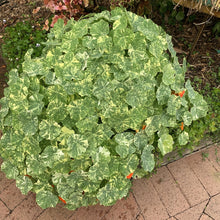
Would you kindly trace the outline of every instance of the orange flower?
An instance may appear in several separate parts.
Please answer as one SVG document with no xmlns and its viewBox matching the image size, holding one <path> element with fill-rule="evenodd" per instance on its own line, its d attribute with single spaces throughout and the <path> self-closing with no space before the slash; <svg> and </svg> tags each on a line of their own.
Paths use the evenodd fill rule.
<svg viewBox="0 0 220 220">
<path fill-rule="evenodd" d="M 130 179 L 131 179 L 132 175 L 133 177 L 133 172 L 131 173 L 125 178 Z"/>
<path fill-rule="evenodd" d="M 181 126 L 180 127 L 183 132 L 184 129 L 184 122 L 181 122 Z"/>
<path fill-rule="evenodd" d="M 142 128 L 143 131 L 146 127 L 146 125 L 143 125 Z"/>
<path fill-rule="evenodd" d="M 36 9 L 33 9 L 32 13 L 35 14 L 39 12 L 37 11 L 39 11 L 41 7 L 37 7 Z"/>
<path fill-rule="evenodd" d="M 72 173 L 73 172 L 75 171 L 73 170 L 71 170 L 68 174 Z"/>
<path fill-rule="evenodd" d="M 65 205 L 66 203 L 66 201 L 59 196 L 58 195 L 59 200 L 63 202 Z"/>
<path fill-rule="evenodd" d="M 185 90 L 184 90 L 180 92 L 179 91 L 179 96 L 182 98 L 185 92 Z"/>
</svg>

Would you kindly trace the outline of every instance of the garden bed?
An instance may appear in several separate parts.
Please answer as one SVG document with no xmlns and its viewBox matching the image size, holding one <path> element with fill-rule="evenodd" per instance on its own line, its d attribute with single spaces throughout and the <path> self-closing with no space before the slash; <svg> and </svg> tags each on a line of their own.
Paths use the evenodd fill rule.
<svg viewBox="0 0 220 220">
<path fill-rule="evenodd" d="M 209 51 L 200 59 L 208 59 L 208 67 L 197 60 L 192 64 L 196 56 L 202 55 L 193 50 L 193 37 L 198 38 L 198 31 L 194 30 L 195 24 L 186 21 L 173 27 L 162 24 L 164 28 L 168 33 L 173 35 L 174 50 L 169 36 L 159 27 L 152 22 L 122 9 L 118 8 L 110 14 L 107 10 L 88 19 L 77 22 L 70 21 L 65 28 L 61 19 L 50 32 L 42 58 L 33 59 L 31 50 L 27 53 L 21 70 L 24 74 L 14 70 L 9 73 L 9 87 L 2 100 L 3 106 L 3 118 L 2 122 L 4 133 L 2 140 L 2 155 L 6 160 L 10 153 L 11 162 L 5 160 L 2 167 L 8 178 L 16 179 L 17 185 L 24 194 L 33 188 L 37 195 L 38 204 L 43 208 L 52 207 L 60 200 L 65 203 L 69 203 L 69 208 L 74 209 L 86 204 L 91 204 L 99 202 L 104 205 L 110 205 L 126 194 L 133 174 L 137 178 L 143 177 L 146 172 L 151 173 L 158 159 L 179 146 L 183 149 L 188 144 L 195 146 L 195 140 L 199 140 L 203 135 L 206 128 L 215 133 L 218 121 L 218 109 L 203 120 L 208 110 L 207 104 L 199 94 L 192 89 L 189 79 L 185 84 L 184 74 L 186 70 L 186 62 L 182 59 L 187 56 L 189 69 L 185 79 L 190 78 L 194 83 L 194 88 L 204 95 L 210 95 L 212 88 L 210 107 L 215 109 L 218 83 L 216 79 L 219 74 L 217 64 L 219 56 L 218 49 L 212 47 L 213 42 L 206 42 L 209 46 Z M 76 205 L 69 193 L 62 190 L 69 184 L 71 190 L 79 197 L 93 199 Z M 92 75 L 90 81 L 84 80 L 86 74 L 91 74 L 95 62 L 107 69 Z M 62 61 L 69 62 L 70 52 L 74 56 L 76 65 L 70 61 L 71 69 L 66 69 L 59 75 L 60 68 L 65 63 L 56 64 Z M 72 181 L 79 177 L 81 182 L 93 181 L 89 189 Z M 111 190 L 118 192 L 114 198 L 104 198 L 109 186 Z M 61 46 L 62 41 L 63 59 L 59 59 L 59 53 L 54 53 L 53 48 Z M 187 42 L 183 39 L 182 31 L 185 27 L 190 37 Z M 219 39 L 208 31 L 203 38 L 210 39 Z M 81 36 L 76 30 L 82 23 L 86 24 Z M 132 47 L 141 49 L 144 55 L 136 59 L 141 53 L 133 53 Z M 17 154 L 16 145 L 22 142 L 21 154 Z M 117 187 L 119 183 L 124 185 L 125 191 L 118 191 Z M 124 90 L 113 91 L 119 85 L 125 84 Z M 120 54 L 114 58 L 114 47 L 118 47 Z M 14 147 L 14 151 L 7 147 L 8 136 L 10 142 Z M 160 24 L 160 20 L 152 13 L 150 17 Z M 154 70 L 157 59 L 164 62 Z M 76 34 L 75 38 L 71 37 L 62 39 L 63 35 Z M 29 142 L 39 142 L 39 146 L 29 146 Z M 139 77 L 137 68 L 146 69 Z M 194 68 L 201 67 L 200 71 L 193 75 Z M 18 164 L 13 164 L 19 156 L 22 163 Z M 78 163 L 82 163 L 83 159 L 88 161 L 81 168 Z M 154 107 L 153 112 L 146 112 L 149 106 Z M 156 48 L 160 39 L 163 43 L 160 48 Z M 99 167 L 104 167 L 106 171 L 99 173 Z M 177 60 L 175 50 L 179 55 L 180 66 Z M 125 34 L 125 38 L 121 44 L 122 37 L 119 33 Z M 94 40 L 98 36 L 97 44 L 87 39 Z M 70 50 L 74 38 L 77 42 Z M 110 40 L 108 45 L 103 44 L 104 40 Z M 130 35 L 126 34 L 119 28 L 125 29 Z M 110 109 L 110 102 L 113 110 L 105 110 L 106 106 Z M 26 101 L 24 106 L 17 100 Z M 99 48 L 103 53 L 98 53 L 95 47 Z M 148 45 L 145 50 L 141 42 Z M 23 188 L 23 183 L 27 184 L 29 188 Z M 13 138 L 18 138 L 18 142 L 14 143 Z M 151 36 L 162 34 L 160 38 Z M 114 163 L 119 165 L 109 169 Z M 103 65 L 102 61 L 101 56 L 107 64 Z M 40 113 L 44 116 L 37 120 Z M 128 66 L 137 60 L 137 64 Z M 52 175 L 46 175 L 45 169 Z M 36 48 L 41 45 L 35 42 Z M 107 81 L 110 86 L 104 86 Z M 10 138 L 12 130 L 14 137 Z M 28 148 L 22 147 L 27 143 Z M 3 20 L 6 27 L 7 20 Z M 44 203 L 45 197 L 49 201 Z M 111 72 L 106 70 L 111 67 Z M 54 35 L 55 41 L 51 40 Z M 18 126 L 13 127 L 17 122 Z M 151 154 L 152 149 L 155 155 Z M 92 175 L 97 171 L 96 176 Z M 8 60 L 13 63 L 13 59 Z M 204 76 L 206 70 L 208 74 Z"/>
</svg>

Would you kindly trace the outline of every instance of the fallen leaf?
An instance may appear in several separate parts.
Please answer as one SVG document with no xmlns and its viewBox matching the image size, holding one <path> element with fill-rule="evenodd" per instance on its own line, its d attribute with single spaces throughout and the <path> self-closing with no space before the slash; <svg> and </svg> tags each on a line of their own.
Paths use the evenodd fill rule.
<svg viewBox="0 0 220 220">
<path fill-rule="evenodd" d="M 44 24 L 43 30 L 44 30 L 48 31 L 49 29 L 49 21 L 48 18 L 45 22 L 45 26 Z"/>
<path fill-rule="evenodd" d="M 137 14 L 142 16 L 148 14 L 146 15 L 150 15 L 152 12 L 152 7 L 151 2 L 147 0 L 147 1 L 145 0 L 143 1 L 141 1 L 138 5 L 137 10 Z"/>
<path fill-rule="evenodd" d="M 89 4 L 89 0 L 83 0 L 84 6 L 87 7 L 88 7 Z"/>
<path fill-rule="evenodd" d="M 176 52 L 177 53 L 181 53 L 188 54 L 188 53 L 178 48 L 174 47 L 174 49 Z"/>
<path fill-rule="evenodd" d="M 32 13 L 35 14 L 39 12 L 37 11 L 39 11 L 41 7 L 37 7 L 35 10 L 34 8 Z"/>
</svg>

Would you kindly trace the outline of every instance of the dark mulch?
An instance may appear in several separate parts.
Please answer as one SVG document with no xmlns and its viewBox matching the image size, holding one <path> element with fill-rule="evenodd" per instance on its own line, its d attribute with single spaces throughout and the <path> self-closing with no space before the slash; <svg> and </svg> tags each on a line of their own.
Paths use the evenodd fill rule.
<svg viewBox="0 0 220 220">
<path fill-rule="evenodd" d="M 44 8 L 42 8 L 43 4 L 43 0 L 10 0 L 4 1 L 6 0 L 0 0 L 0 4 L 2 2 L 8 2 L 0 6 L 0 34 L 1 36 L 4 32 L 4 27 L 10 26 L 18 22 L 25 21 L 25 20 L 40 21 L 43 17 L 43 20 L 49 16 L 50 15 L 50 11 Z M 33 10 L 38 7 L 41 7 L 40 11 L 36 14 L 33 14 Z"/>
</svg>

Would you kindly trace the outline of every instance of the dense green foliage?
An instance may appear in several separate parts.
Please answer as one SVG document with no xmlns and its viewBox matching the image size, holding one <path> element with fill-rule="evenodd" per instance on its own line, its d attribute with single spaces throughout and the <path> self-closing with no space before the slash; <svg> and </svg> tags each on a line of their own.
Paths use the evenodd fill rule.
<svg viewBox="0 0 220 220">
<path fill-rule="evenodd" d="M 195 128 L 198 133 L 199 129 L 201 133 L 202 132 L 203 129 L 208 136 L 213 138 L 217 140 L 218 142 L 220 135 L 219 136 L 220 128 L 220 105 L 219 100 L 220 94 L 220 90 L 212 85 L 208 82 L 206 82 L 205 86 L 202 86 L 202 80 L 197 77 L 194 77 L 193 82 L 193 87 L 198 91 L 200 91 L 209 106 L 209 110 L 207 115 L 203 118 L 202 118 L 197 122 L 200 122 L 200 125 Z M 214 72 L 210 73 L 211 80 L 213 80 L 217 86 L 218 85 L 220 84 L 220 68 L 219 66 L 218 72 Z M 199 135 L 195 135 L 198 137 L 199 139 Z M 200 135 L 204 135 L 203 131 L 203 134 Z"/>
<path fill-rule="evenodd" d="M 151 0 L 153 10 L 160 14 L 161 20 L 162 25 L 165 27 L 165 24 L 174 25 L 181 25 L 187 16 L 185 15 L 184 8 L 180 6 L 174 9 L 175 5 L 175 3 L 171 0 Z M 195 15 L 192 15 L 188 17 L 188 21 L 193 21 L 195 17 Z"/>
<path fill-rule="evenodd" d="M 21 64 L 22 64 L 24 60 L 24 56 L 28 49 L 33 48 L 33 50 L 32 57 L 36 57 L 41 55 L 42 50 L 44 46 L 40 43 L 47 40 L 46 39 L 46 31 L 45 31 L 33 24 L 29 21 L 25 21 L 23 22 L 19 22 L 14 25 L 14 26 L 7 27 L 5 28 L 4 39 L 3 37 L 4 44 L 2 45 L 2 49 L 3 57 L 10 62 L 7 62 L 7 66 L 9 70 L 13 68 L 17 68 L 21 73 L 22 69 Z"/>
<path fill-rule="evenodd" d="M 59 19 L 49 34 L 42 53 L 41 57 L 32 59 L 32 49 L 26 53 L 22 68 L 24 72 L 20 73 L 16 70 L 9 71 L 9 87 L 5 89 L 5 97 L 1 99 L 0 123 L 3 134 L 0 144 L 1 156 L 4 160 L 2 167 L 8 178 L 16 179 L 17 186 L 25 195 L 30 190 L 36 192 L 37 203 L 43 208 L 54 207 L 60 199 L 65 202 L 67 208 L 72 209 L 98 203 L 108 206 L 127 195 L 131 186 L 130 176 L 137 178 L 143 177 L 154 169 L 157 154 L 164 155 L 173 150 L 174 145 L 184 146 L 188 143 L 189 135 L 184 128 L 190 126 L 192 122 L 206 115 L 207 111 L 207 105 L 202 96 L 192 88 L 189 80 L 185 83 L 184 74 L 186 70 L 185 62 L 180 66 L 171 42 L 171 38 L 158 26 L 151 21 L 119 8 L 110 12 L 106 11 L 78 21 L 70 20 L 65 27 L 63 20 Z"/>
</svg>

